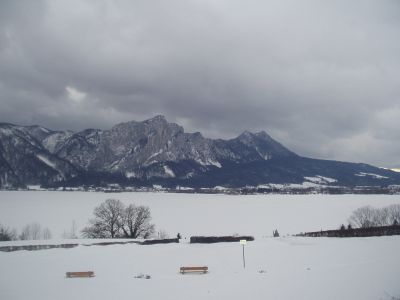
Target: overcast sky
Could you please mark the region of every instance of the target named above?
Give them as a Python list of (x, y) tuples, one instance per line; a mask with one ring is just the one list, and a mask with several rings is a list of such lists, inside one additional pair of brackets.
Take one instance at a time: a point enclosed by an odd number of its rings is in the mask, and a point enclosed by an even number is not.
[(364, 162), (385, 167), (400, 167), (400, 1), (351, 1), (187, 0), (65, 1), (36, 1), (0, 0), (0, 121), (21, 124), (40, 124), (52, 129), (110, 128), (115, 124), (130, 120), (140, 121), (161, 113), (170, 121), (184, 126), (187, 132), (200, 131), (207, 137), (231, 138), (246, 130), (255, 131), (264, 130), (287, 147), (301, 155), (319, 158)]

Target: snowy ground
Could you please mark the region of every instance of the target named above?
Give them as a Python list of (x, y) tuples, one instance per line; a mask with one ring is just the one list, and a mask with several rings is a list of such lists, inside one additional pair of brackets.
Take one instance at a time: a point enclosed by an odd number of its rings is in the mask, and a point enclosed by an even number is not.
[[(75, 221), (79, 227), (84, 226), (94, 207), (111, 196), (127, 203), (133, 202), (150, 206), (155, 224), (173, 236), (179, 231), (186, 236), (201, 234), (212, 235), (237, 233), (254, 235), (256, 240), (245, 245), (246, 269), (242, 266), (242, 246), (237, 243), (225, 243), (209, 245), (191, 245), (186, 243), (165, 245), (144, 245), (80, 246), (70, 249), (56, 249), (33, 251), (0, 252), (0, 299), (9, 300), (42, 299), (208, 299), (337, 299), (388, 300), (392, 296), (400, 297), (400, 236), (339, 239), (341, 238), (312, 238), (290, 237), (271, 238), (272, 230), (276, 228), (282, 233), (292, 234), (302, 231), (335, 228), (346, 221), (352, 210), (365, 204), (379, 207), (400, 202), (399, 196), (353, 195), (334, 196), (320, 195), (291, 196), (287, 195), (239, 196), (145, 193), (126, 193), (116, 194), (65, 192), (0, 192), (0, 223), (19, 229), (28, 222), (38, 222), (52, 230), (56, 238)], [(210, 273), (203, 275), (179, 275), (179, 266), (205, 265), (209, 267)], [(65, 271), (95, 271), (96, 277), (88, 279), (65, 279)], [(135, 279), (141, 273), (150, 275), (151, 279)], [(62, 242), (58, 240), (44, 243)], [(77, 240), (72, 242), (89, 242)]]
[[(178, 244), (145, 246), (135, 245), (96, 246), (34, 251), (20, 251), (8, 253), (0, 253), (0, 299), (14, 300), (33, 299), (49, 300), (78, 299), (169, 299), (173, 300), (182, 299), (330, 299), (368, 300), (389, 299), (389, 295), (400, 295), (399, 279), (400, 261), (398, 257), (400, 242), (398, 237), (343, 239), (285, 237), (283, 238), (264, 238), (245, 245), (246, 269), (242, 267), (242, 247), (237, 243), (225, 243), (209, 245)], [(179, 275), (179, 266), (205, 265), (209, 267), (209, 273), (204, 275)], [(69, 279), (65, 278), (65, 271), (82, 271), (90, 270), (95, 272), (96, 278)], [(141, 273), (151, 275), (151, 280), (133, 278)]]

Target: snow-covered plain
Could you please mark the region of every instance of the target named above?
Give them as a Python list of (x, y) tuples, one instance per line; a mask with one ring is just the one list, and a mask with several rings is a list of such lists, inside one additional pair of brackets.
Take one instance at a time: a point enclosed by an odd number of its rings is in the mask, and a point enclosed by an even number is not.
[[(271, 195), (241, 196), (153, 193), (121, 193), (115, 194), (68, 192), (4, 192), (0, 193), (0, 222), (19, 230), (27, 223), (38, 222), (45, 227), (49, 227), (56, 239), (60, 238), (63, 231), (69, 231), (72, 221), (81, 229), (91, 216), (94, 207), (108, 198), (116, 198), (124, 202), (149, 206), (157, 228), (175, 236), (178, 231), (185, 237), (193, 235), (247, 234), (255, 236), (256, 240), (245, 245), (246, 269), (242, 266), (242, 246), (237, 243), (226, 243), (207, 245), (190, 245), (185, 239), (179, 244), (143, 246), (134, 244), (103, 246), (80, 246), (70, 249), (56, 249), (33, 251), (0, 252), (0, 299), (10, 300), (25, 299), (244, 299), (252, 299), (389, 299), (393, 296), (400, 297), (400, 236), (361, 238), (309, 238), (281, 236), (305, 231), (335, 228), (346, 221), (353, 210), (364, 205), (380, 207), (400, 202), (400, 196), (356, 195)], [(179, 275), (179, 266), (208, 265), (210, 273), (203, 275)], [(65, 272), (90, 270), (96, 272), (96, 277), (88, 279), (65, 279)], [(280, 238), (270, 238), (273, 229), (278, 229), (281, 234)], [(135, 279), (141, 273), (150, 275), (151, 279)], [(64, 241), (56, 240), (45, 243), (59, 243)], [(0, 242), (0, 246), (11, 243)]]

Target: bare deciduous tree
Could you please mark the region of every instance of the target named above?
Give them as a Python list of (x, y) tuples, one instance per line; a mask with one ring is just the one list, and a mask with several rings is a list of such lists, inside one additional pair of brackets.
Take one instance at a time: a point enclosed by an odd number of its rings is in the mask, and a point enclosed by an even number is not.
[(394, 204), (387, 207), (388, 211), (388, 221), (390, 225), (395, 224), (400, 224), (400, 204)]
[(38, 223), (31, 223), (24, 226), (19, 237), (22, 240), (37, 240), (41, 239), (41, 231), (42, 233), (41, 225)]
[(382, 207), (384, 208), (377, 209), (373, 209), (373, 218), (372, 220), (373, 226), (385, 226), (389, 224), (389, 211), (388, 207)]
[(373, 227), (374, 225), (373, 221), (375, 216), (374, 208), (370, 206), (366, 206), (358, 208), (354, 211), (353, 212), (349, 219), (349, 223), (354, 227), (362, 228), (366, 228)]
[(124, 207), (123, 203), (119, 200), (113, 199), (107, 199), (107, 200), (94, 209), (94, 218), (89, 221), (90, 225), (82, 230), (84, 236), (90, 238), (113, 238), (118, 237), (121, 229), (124, 211)]
[(76, 239), (78, 238), (77, 233), (77, 228), (75, 220), (73, 221), (72, 222), (71, 227), (69, 231), (64, 230), (62, 236), (65, 239)]
[(90, 238), (114, 238), (118, 237), (139, 238), (148, 238), (154, 233), (154, 225), (149, 223), (151, 219), (149, 207), (140, 206), (136, 206), (132, 204), (125, 208), (125, 207), (121, 201), (113, 199), (108, 199), (99, 206), (94, 209), (94, 218), (88, 221), (91, 224), (82, 230), (83, 236)]
[(132, 204), (125, 209), (124, 216), (122, 230), (125, 236), (131, 238), (147, 238), (154, 233), (154, 225), (150, 224), (151, 216), (149, 208), (144, 206), (136, 206)]
[(30, 227), (31, 239), (33, 240), (37, 240), (41, 239), (41, 235), (42, 229), (40, 224), (38, 223), (33, 223), (29, 225)]
[(15, 229), (11, 229), (1, 224), (0, 225), (0, 241), (9, 241), (16, 240), (17, 238), (16, 230)]
[(49, 228), (48, 229), (47, 227), (43, 229), (42, 234), (42, 238), (43, 240), (47, 240), (52, 238), (52, 234)]

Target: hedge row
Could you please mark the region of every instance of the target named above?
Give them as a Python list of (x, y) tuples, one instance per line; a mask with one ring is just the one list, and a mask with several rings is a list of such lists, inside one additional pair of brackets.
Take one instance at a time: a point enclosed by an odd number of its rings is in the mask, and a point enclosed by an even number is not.
[(253, 241), (254, 241), (254, 237), (250, 236), (192, 236), (190, 239), (190, 243), (210, 243), (229, 242), (239, 242), (240, 240)]

